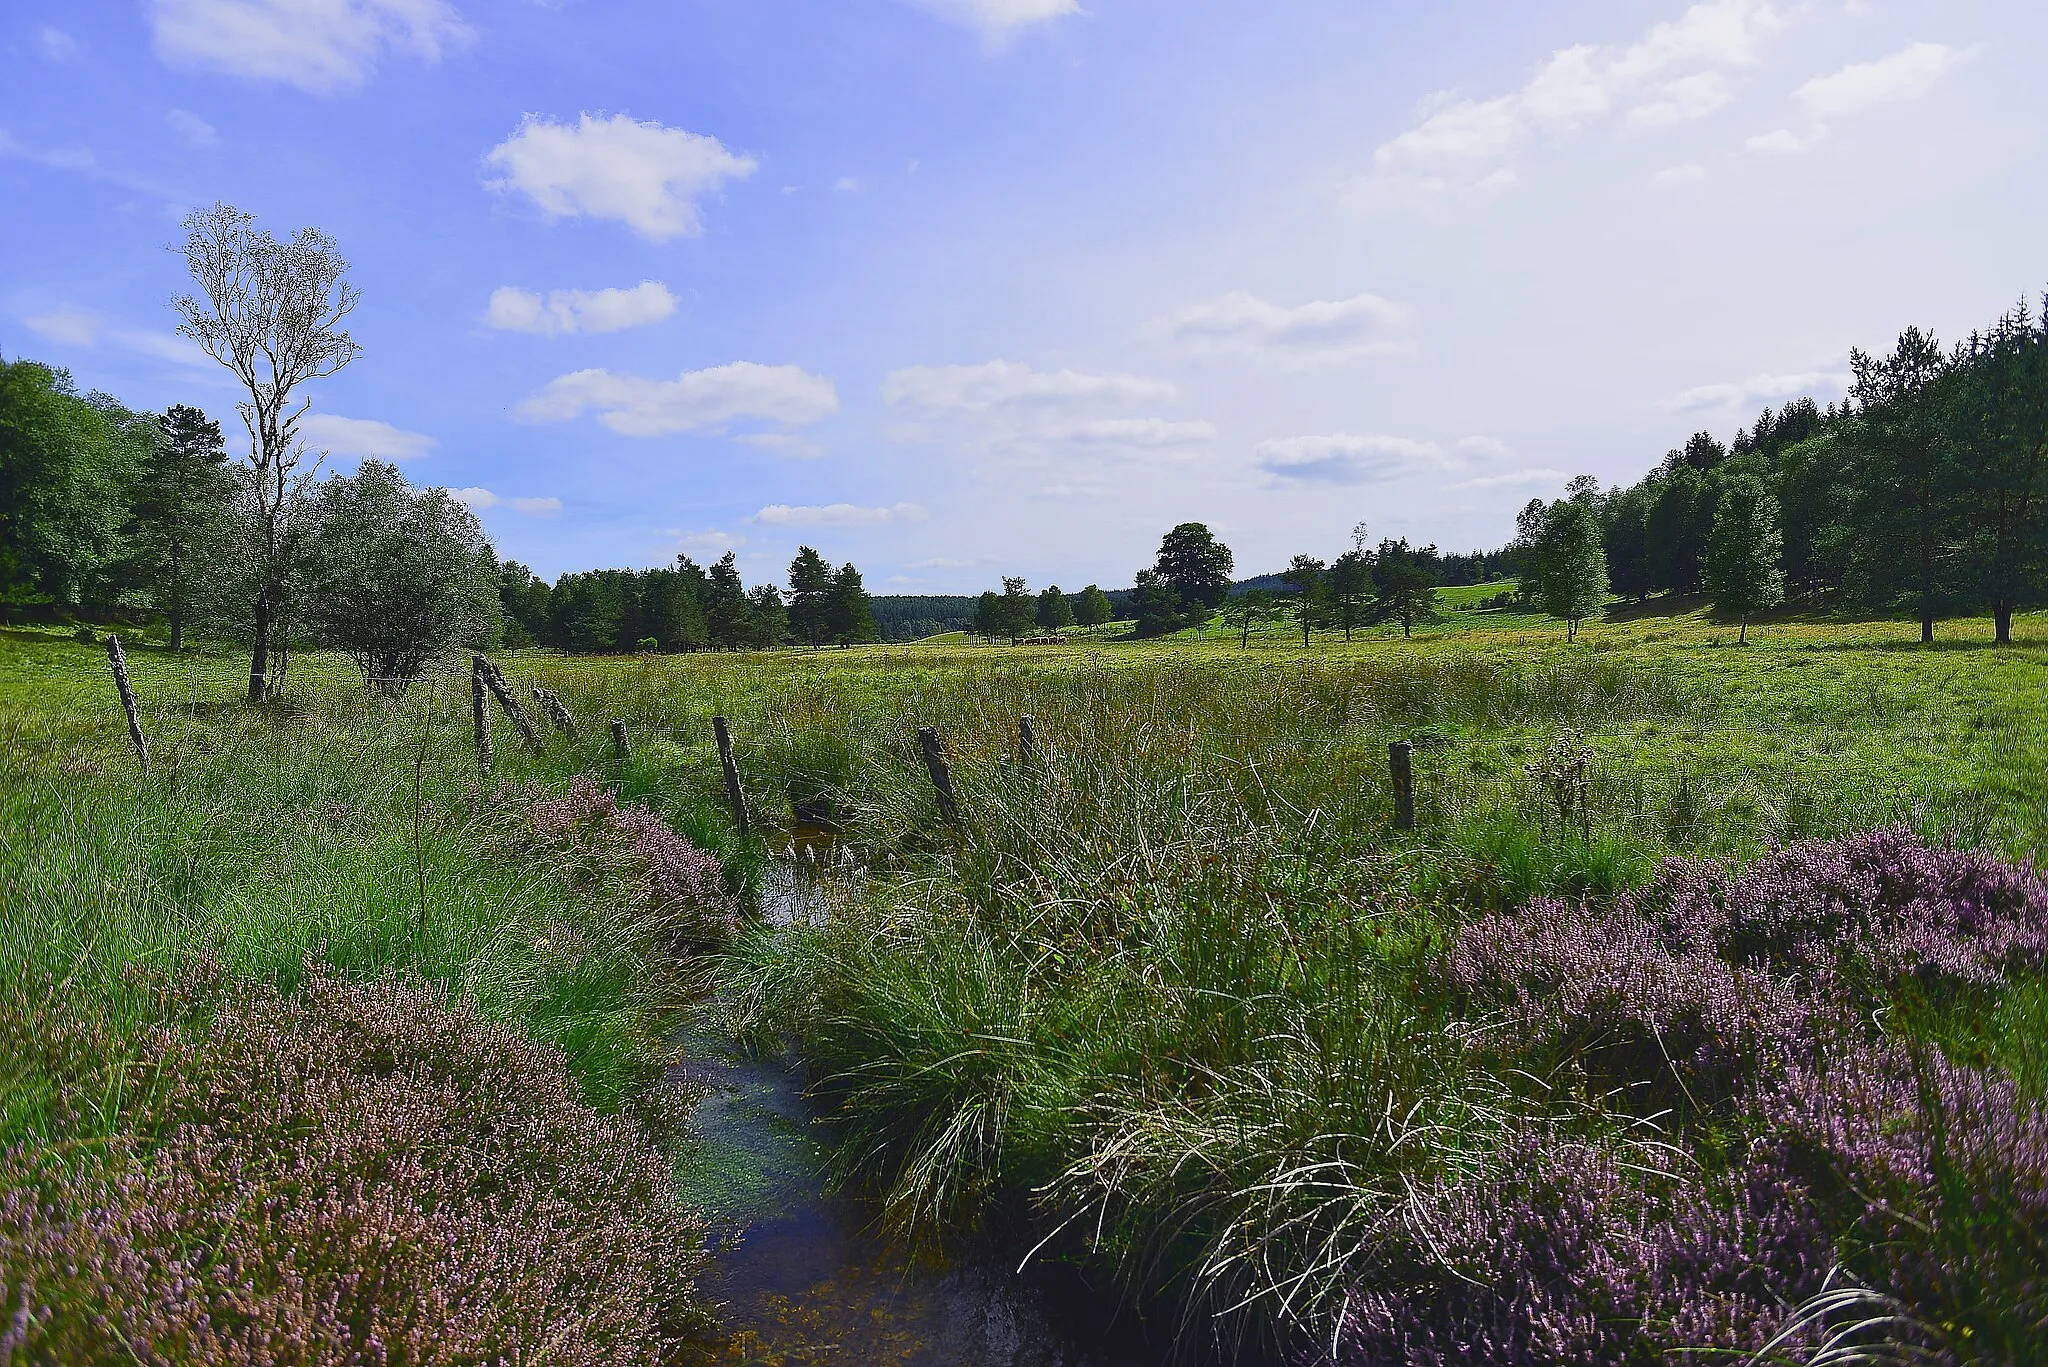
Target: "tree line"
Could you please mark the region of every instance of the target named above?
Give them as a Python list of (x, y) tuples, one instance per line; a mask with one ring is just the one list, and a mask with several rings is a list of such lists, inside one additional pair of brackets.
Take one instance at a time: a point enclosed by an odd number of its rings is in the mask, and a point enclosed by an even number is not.
[(1615, 595), (1630, 600), (1705, 594), (1722, 617), (1742, 623), (1788, 600), (1912, 615), (1926, 642), (1942, 616), (1989, 613), (1997, 643), (2010, 643), (2014, 612), (2041, 603), (2048, 588), (2048, 305), (2038, 314), (2026, 301), (1946, 349), (1928, 331), (1908, 327), (1887, 355), (1851, 351), (1852, 384), (1845, 401), (1822, 408), (1806, 398), (1763, 413), (1725, 446), (1708, 432), (1697, 433), (1636, 484), (1603, 492), (1589, 476), (1574, 480), (1563, 499), (1526, 505), (1509, 555), (1536, 603), (1574, 627)]

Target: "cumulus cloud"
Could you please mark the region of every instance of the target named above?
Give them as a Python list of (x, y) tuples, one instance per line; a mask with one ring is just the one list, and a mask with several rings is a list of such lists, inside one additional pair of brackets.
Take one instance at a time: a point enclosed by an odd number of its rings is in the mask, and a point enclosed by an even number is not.
[(1670, 188), (1697, 183), (1706, 179), (1709, 173), (1705, 167), (1688, 163), (1665, 168), (1651, 176), (1651, 185), (1661, 188)]
[(1571, 478), (1565, 472), (1549, 468), (1528, 468), (1465, 480), (1448, 486), (1452, 490), (1464, 490), (1494, 488), (1524, 488), (1560, 486)]
[(544, 497), (514, 497), (509, 500), (509, 506), (515, 511), (527, 516), (550, 517), (560, 512), (563, 506), (562, 502), (558, 497), (546, 496)]
[(909, 0), (917, 7), (942, 19), (977, 32), (992, 42), (999, 42), (1033, 25), (1082, 12), (1077, 0)]
[(1801, 154), (1811, 150), (1826, 138), (1827, 130), (1825, 126), (1817, 126), (1802, 134), (1783, 128), (1750, 137), (1745, 142), (1746, 149), (1756, 153), (1777, 156)]
[(353, 418), (313, 412), (303, 419), (298, 428), (300, 439), (309, 447), (339, 456), (392, 461), (404, 461), (424, 456), (436, 443), (433, 437), (403, 430), (379, 420)]
[(1442, 450), (1433, 442), (1382, 434), (1357, 435), (1341, 433), (1272, 439), (1259, 443), (1253, 452), (1260, 469), (1281, 479), (1319, 483), (1353, 484), (1386, 478), (1420, 468), (1441, 467), (1445, 461)]
[(473, 486), (449, 491), (450, 497), (457, 502), (479, 511), (503, 504), (514, 511), (527, 516), (550, 517), (560, 512), (563, 506), (561, 500), (555, 497), (513, 497), (504, 499), (486, 488)]
[(1443, 91), (1425, 101), (1415, 123), (1374, 150), (1372, 171), (1355, 184), (1353, 199), (1362, 207), (1411, 207), (1495, 196), (1518, 182), (1509, 160), (1534, 140), (1567, 137), (1625, 107), (1629, 126), (1654, 129), (1701, 118), (1727, 105), (1735, 93), (1730, 73), (1755, 64), (1765, 41), (1785, 24), (1770, 0), (1701, 0), (1675, 19), (1657, 24), (1634, 44), (1622, 46), (1583, 45), (1557, 50), (1518, 89), (1482, 101)]
[(648, 280), (630, 288), (611, 287), (593, 291), (560, 288), (543, 295), (508, 285), (492, 292), (486, 319), (492, 328), (548, 336), (582, 333), (606, 333), (659, 322), (674, 313), (678, 301), (662, 282)]
[(1794, 91), (1794, 98), (1809, 115), (1817, 120), (1853, 114), (1874, 106), (1918, 98), (1971, 54), (1940, 43), (1920, 42), (1879, 60), (1847, 66), (1832, 74), (1810, 80)]
[(1738, 408), (1755, 403), (1794, 397), (1841, 393), (1846, 390), (1851, 378), (1845, 373), (1816, 371), (1788, 374), (1757, 374), (1743, 380), (1695, 386), (1665, 400), (1662, 406), (1672, 412), (1684, 412), (1720, 408)]
[(64, 30), (45, 24), (37, 29), (37, 44), (39, 52), (47, 61), (60, 62), (68, 60), (77, 54), (79, 47), (77, 40)]
[(40, 336), (61, 345), (82, 348), (93, 348), (104, 342), (118, 349), (151, 359), (185, 367), (208, 368), (214, 363), (197, 344), (175, 333), (108, 325), (97, 315), (87, 310), (66, 306), (47, 312), (23, 317), (23, 323)]
[(682, 554), (695, 559), (715, 560), (746, 545), (746, 538), (719, 530), (707, 530), (688, 532), (677, 529), (668, 529), (661, 534), (671, 539), (657, 553), (662, 559), (671, 559)]
[(490, 189), (527, 195), (549, 219), (584, 217), (618, 220), (653, 242), (700, 234), (697, 200), (717, 192), (727, 180), (746, 178), (757, 168), (754, 158), (730, 152), (714, 137), (620, 115), (594, 117), (586, 111), (574, 125), (529, 113), (514, 134), (486, 154), (486, 165), (499, 175), (485, 182)]
[(914, 503), (900, 502), (892, 505), (871, 507), (842, 503), (814, 506), (776, 504), (763, 507), (749, 520), (757, 523), (797, 527), (872, 527), (896, 522), (922, 520), (927, 514), (924, 508)]
[(485, 488), (473, 486), (448, 491), (452, 500), (474, 510), (482, 510), (496, 506), (500, 501), (498, 495)]
[(474, 32), (445, 0), (146, 0), (155, 51), (168, 63), (287, 84), (315, 94), (330, 94), (358, 87), (387, 52), (399, 53), (432, 63), (447, 51), (473, 42)]
[(1068, 459), (1094, 466), (1118, 457), (1137, 460), (1175, 458), (1217, 435), (1211, 423), (1129, 411), (1169, 403), (1179, 396), (1175, 385), (1159, 379), (1117, 372), (1041, 371), (1021, 362), (997, 360), (975, 365), (913, 366), (890, 373), (882, 383), (882, 398), (908, 420), (893, 435), (911, 440), (934, 441), (1013, 463), (1040, 464)]
[(1368, 292), (1338, 300), (1316, 300), (1293, 306), (1275, 304), (1244, 291), (1234, 291), (1215, 300), (1192, 305), (1155, 324), (1155, 329), (1171, 340), (1198, 352), (1255, 357), (1299, 364), (1327, 363), (1369, 354), (1412, 350), (1413, 342), (1397, 335), (1412, 319), (1411, 309)]
[(619, 374), (603, 369), (588, 369), (562, 375), (516, 406), (515, 417), (524, 422), (567, 422), (593, 410), (610, 430), (626, 436), (647, 436), (720, 429), (736, 421), (755, 419), (790, 427), (813, 423), (837, 410), (838, 402), (833, 382), (792, 365), (771, 366), (748, 362), (734, 362), (661, 380)]

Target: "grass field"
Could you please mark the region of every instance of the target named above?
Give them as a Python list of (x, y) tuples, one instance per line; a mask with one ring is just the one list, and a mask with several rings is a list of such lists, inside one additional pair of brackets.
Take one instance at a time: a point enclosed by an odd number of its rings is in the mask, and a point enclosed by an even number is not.
[[(92, 1051), (44, 1051), (0, 1076), (0, 1140), (19, 1156), (116, 1135), (143, 1169), (167, 1149), (145, 1068), (166, 1021), (217, 1018), (220, 996), (176, 986), (195, 971), (302, 995), (339, 983), (419, 982), (513, 1038), (549, 1045), (578, 1114), (654, 1122), (662, 1032), (714, 982), (735, 993), (738, 1027), (765, 1049), (793, 1048), (833, 1121), (838, 1165), (912, 1239), (1036, 1248), (1112, 1279), (1168, 1331), (1310, 1357), (1448, 1356), (1495, 1333), (1551, 1336), (1516, 1360), (1651, 1360), (1696, 1345), (1757, 1349), (1785, 1317), (1760, 1310), (1838, 1265), (1836, 1326), (1882, 1302), (1905, 1308), (1865, 1334), (1991, 1362), (2040, 1322), (2040, 1279), (2014, 1251), (2045, 1232), (2013, 1172), (1963, 1244), (1935, 1259), (1773, 1147), (1813, 1053), (1871, 1055), (1866, 1080), (1931, 1045), (1966, 1077), (1979, 1111), (2034, 1137), (2048, 1069), (2048, 1001), (2024, 925), (1995, 962), (1966, 943), (1930, 974), (1869, 958), (1897, 927), (1871, 920), (1826, 975), (1774, 940), (1761, 960), (1699, 932), (1629, 936), (1697, 913), (1702, 895), (1651, 882), (1670, 855), (1770, 863), (1775, 846), (1888, 828), (2024, 861), (2048, 847), (2048, 621), (2023, 618), (2014, 649), (1990, 649), (1988, 622), (1950, 622), (1929, 650), (1910, 624), (1783, 620), (1752, 627), (1748, 646), (1699, 614), (1618, 614), (1568, 646), (1554, 623), (1469, 605), (1497, 587), (1451, 591), (1449, 620), (1416, 635), (1266, 636), (1004, 648), (947, 644), (732, 656), (502, 659), (515, 684), (554, 688), (583, 724), (534, 757), (498, 727), (498, 781), (476, 785), (465, 672), (375, 703), (335, 660), (306, 660), (276, 712), (242, 709), (229, 657), (130, 656), (156, 762), (138, 778), (98, 648), (31, 631), (0, 637), (0, 944), (16, 1038), (89, 1016)], [(826, 806), (859, 876), (826, 922), (728, 939), (714, 902), (747, 896), (797, 802)], [(660, 858), (589, 801), (558, 821), (571, 775), (590, 774), (722, 858), (724, 891), (663, 899), (647, 892)], [(1638, 943), (1639, 958), (1584, 975), (1691, 987), (1565, 1006), (1571, 973), (1539, 991), (1515, 976), (1565, 953), (1542, 929), (1578, 917), (1574, 954)], [(1560, 1245), (1559, 1210), (1591, 1204), (1622, 1223), (1573, 1234), (1618, 1266), (1675, 1267), (1677, 1241), (1724, 1251), (1653, 1286), (1621, 1271), (1538, 1274), (1530, 1249)], [(760, 840), (740, 842), (725, 813), (710, 717), (729, 716)], [(659, 1342), (690, 1308), (686, 1285), (646, 1319), (589, 1313), (591, 1345)], [(1739, 1192), (1765, 1174), (1806, 1194), (1807, 1223), (1768, 1239)], [(944, 735), (962, 808), (957, 828), (940, 821), (914, 736), (922, 724)], [(1419, 829), (1392, 831), (1387, 743), (1417, 741)], [(1910, 1191), (1885, 1204), (1914, 1228), (1949, 1232), (1950, 1209)], [(1786, 994), (1841, 1009), (1850, 1026), (1754, 1014)], [(639, 1230), (674, 1198), (649, 1187), (607, 1218)], [(1716, 908), (1820, 878), (1814, 856), (1761, 891), (1713, 892)], [(615, 763), (603, 723), (625, 721), (634, 755)], [(1891, 851), (1838, 854), (1849, 883)], [(1019, 716), (1042, 737), (1037, 763), (1019, 761)], [(1796, 1357), (1826, 1337), (1809, 1325), (1780, 1345)], [(1530, 1212), (1512, 1231), (1486, 1224), (1479, 1210)]]

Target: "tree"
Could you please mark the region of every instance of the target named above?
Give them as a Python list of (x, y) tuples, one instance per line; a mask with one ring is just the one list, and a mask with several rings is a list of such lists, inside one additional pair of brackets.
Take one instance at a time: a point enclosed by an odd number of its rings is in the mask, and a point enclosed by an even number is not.
[(1076, 618), (1081, 625), (1090, 629), (1103, 625), (1114, 619), (1114, 608), (1107, 595), (1096, 585), (1090, 584), (1081, 591), (1076, 607)]
[(1892, 353), (1881, 360), (1857, 349), (1851, 351), (1852, 396), (1863, 413), (1863, 443), (1873, 463), (1863, 483), (1860, 520), (1865, 528), (1864, 561), (1881, 583), (1902, 560), (1909, 568), (1924, 643), (1931, 643), (1938, 600), (1937, 575), (1949, 527), (1947, 452), (1936, 416), (1935, 394), (1948, 369), (1946, 358), (1933, 336), (1910, 326), (1899, 338)]
[(1779, 562), (1782, 545), (1778, 503), (1758, 477), (1742, 474), (1727, 482), (1719, 499), (1709, 542), (1706, 569), (1707, 588), (1719, 612), (1739, 617), (1739, 642), (1746, 643), (1746, 627), (1750, 616), (1783, 602), (1783, 575)]
[(1302, 631), (1304, 647), (1310, 645), (1310, 631), (1322, 621), (1327, 597), (1326, 566), (1320, 559), (1306, 555), (1296, 555), (1279, 577), (1296, 590), (1291, 605)]
[(1056, 633), (1066, 627), (1074, 624), (1075, 616), (1072, 605), (1066, 594), (1055, 585), (1047, 588), (1039, 595), (1036, 612), (1036, 625), (1049, 632)]
[(834, 585), (831, 567), (816, 550), (808, 546), (801, 546), (789, 569), (789, 597), (787, 611), (791, 630), (795, 637), (815, 649), (832, 634), (828, 626), (828, 616)]
[(789, 617), (780, 591), (774, 584), (762, 584), (748, 591), (745, 596), (748, 612), (746, 627), (742, 640), (743, 645), (759, 649), (771, 649), (789, 640)]
[(1661, 486), (1653, 477), (1627, 489), (1615, 492), (1608, 501), (1603, 529), (1603, 542), (1614, 591), (1622, 596), (1642, 602), (1655, 587), (1656, 577), (1651, 561), (1650, 513)]
[(1276, 618), (1282, 610), (1279, 600), (1269, 589), (1249, 589), (1233, 595), (1223, 603), (1221, 618), (1225, 625), (1241, 632), (1241, 648), (1248, 648), (1250, 634)]
[(155, 440), (137, 485), (131, 529), (131, 566), (151, 601), (168, 619), (170, 649), (181, 650), (194, 594), (194, 581), (203, 568), (195, 561), (224, 521), (234, 495), (234, 482), (225, 467), (227, 457), (220, 428), (199, 409), (174, 404), (161, 418), (161, 439)]
[(1954, 363), (1957, 376), (1949, 403), (1950, 444), (1955, 453), (1959, 501), (1959, 548), (1968, 586), (1992, 609), (1995, 642), (2010, 645), (2013, 614), (2020, 605), (2039, 596), (2048, 559), (2048, 527), (2042, 513), (2048, 502), (2048, 300), (2044, 300), (2044, 315), (2038, 322), (2024, 302), (1995, 323), (1988, 334), (1974, 337)]
[(393, 697), (403, 693), (432, 658), (458, 647), (480, 647), (496, 634), (500, 614), (494, 558), (474, 514), (442, 489), (414, 490), (391, 464), (366, 460), (356, 475), (323, 481), (311, 501), (312, 569), (308, 620), (321, 642), (344, 652), (362, 669), (366, 685)]
[(1375, 623), (1399, 621), (1405, 638), (1411, 636), (1414, 623), (1439, 620), (1436, 606), (1439, 556), (1434, 545), (1412, 550), (1405, 539), (1383, 540), (1371, 563), (1371, 580), (1374, 592), (1370, 618)]
[[(1329, 567), (1328, 592), (1339, 625), (1344, 629), (1346, 642), (1352, 641), (1354, 627), (1366, 621), (1374, 587), (1374, 563), (1372, 554), (1360, 546), (1339, 556)], [(1362, 532), (1365, 526), (1362, 522), (1357, 529)]]
[(1007, 634), (1007, 614), (1001, 595), (992, 590), (982, 592), (977, 601), (973, 627), (974, 634), (992, 640)]
[(1567, 622), (1567, 641), (1574, 640), (1581, 621), (1601, 608), (1607, 598), (1609, 586), (1598, 515), (1587, 503), (1562, 498), (1549, 507), (1532, 556), (1535, 572), (1535, 596), (1540, 609)]
[(1151, 638), (1169, 634), (1182, 626), (1182, 606), (1178, 591), (1157, 570), (1140, 570), (1136, 577), (1131, 603), (1135, 619), (1133, 634), (1141, 638)]
[(736, 566), (736, 554), (727, 551), (707, 572), (707, 592), (704, 605), (708, 636), (713, 647), (722, 650), (742, 649), (753, 642), (752, 608)]
[(826, 634), (841, 648), (878, 639), (871, 598), (865, 590), (861, 572), (849, 561), (833, 574), (829, 587), (826, 614)]
[(517, 562), (504, 562), (497, 571), (504, 645), (515, 648), (539, 644), (553, 644), (550, 586), (536, 577), (528, 567)]
[(1006, 576), (1002, 578), (1003, 590), (1000, 602), (1002, 614), (1001, 629), (1014, 644), (1030, 633), (1035, 613), (1035, 601), (1029, 593), (1024, 578)]
[(1669, 469), (1648, 512), (1646, 522), (1647, 539), (1653, 549), (1655, 585), (1678, 595), (1696, 592), (1701, 582), (1701, 563), (1706, 531), (1711, 525), (1704, 481), (1692, 466), (1681, 461)]
[(1230, 587), (1234, 558), (1228, 547), (1218, 542), (1205, 524), (1190, 522), (1177, 525), (1163, 537), (1154, 571), (1185, 603), (1199, 602), (1213, 608), (1220, 602)]
[(257, 228), (252, 217), (221, 202), (186, 217), (183, 256), (202, 294), (181, 296), (173, 302), (183, 319), (178, 330), (234, 374), (249, 400), (237, 406), (248, 433), (256, 543), (246, 548), (256, 572), (249, 701), (262, 702), (269, 690), (271, 630), (283, 587), (287, 524), (300, 504), (305, 490), (296, 474), (304, 456), (298, 429), (309, 405), (296, 394), (307, 382), (333, 374), (358, 356), (360, 348), (340, 325), (359, 300), (356, 290), (344, 279), (347, 265), (331, 238), (308, 227), (286, 244)]
[(30, 601), (39, 596), (72, 605), (110, 598), (114, 571), (122, 556), (121, 528), (129, 520), (133, 487), (162, 433), (153, 418), (133, 414), (105, 395), (78, 396), (67, 373), (32, 361), (0, 362), (0, 601)]

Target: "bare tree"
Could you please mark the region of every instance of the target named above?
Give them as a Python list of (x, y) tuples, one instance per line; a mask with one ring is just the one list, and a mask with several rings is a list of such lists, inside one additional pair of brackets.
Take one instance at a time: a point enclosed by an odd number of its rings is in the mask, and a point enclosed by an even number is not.
[(309, 227), (284, 244), (256, 226), (253, 217), (221, 202), (192, 214), (182, 224), (188, 236), (181, 249), (201, 293), (172, 301), (184, 320), (178, 329), (234, 374), (249, 398), (237, 406), (249, 435), (256, 517), (247, 552), (256, 569), (249, 700), (263, 702), (268, 690), (272, 627), (279, 613), (286, 525), (303, 492), (299, 469), (305, 454), (297, 431), (310, 403), (295, 392), (309, 381), (335, 373), (358, 355), (361, 347), (339, 326), (360, 296), (344, 278), (347, 266), (332, 238)]

